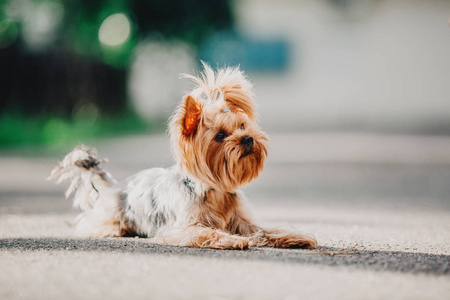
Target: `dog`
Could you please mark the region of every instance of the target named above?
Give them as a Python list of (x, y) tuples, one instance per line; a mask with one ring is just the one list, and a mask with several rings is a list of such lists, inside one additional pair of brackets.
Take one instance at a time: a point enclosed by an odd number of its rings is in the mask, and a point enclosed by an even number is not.
[(59, 183), (70, 178), (71, 183), (66, 193), (66, 198), (73, 198), (73, 206), (85, 211), (76, 218), (76, 234), (87, 237), (106, 237), (139, 236), (152, 238), (155, 243), (181, 246), (218, 249), (242, 249), (265, 246), (284, 248), (316, 248), (317, 242), (313, 235), (287, 230), (262, 228), (254, 223), (247, 207), (245, 195), (238, 189), (258, 177), (262, 171), (268, 152), (268, 137), (260, 128), (251, 84), (239, 67), (227, 67), (214, 70), (203, 61), (203, 71), (197, 76), (181, 75), (192, 80), (196, 86), (182, 101), (169, 120), (169, 132), (176, 164), (169, 169), (155, 168), (142, 171), (118, 184), (108, 172), (99, 166), (106, 160), (98, 158), (96, 150), (79, 145), (67, 155), (51, 173), (49, 178)]

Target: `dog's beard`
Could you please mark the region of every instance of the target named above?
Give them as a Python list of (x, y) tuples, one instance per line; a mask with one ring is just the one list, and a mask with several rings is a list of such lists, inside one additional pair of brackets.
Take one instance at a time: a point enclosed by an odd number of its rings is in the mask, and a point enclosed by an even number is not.
[(207, 140), (209, 141), (205, 147), (205, 140), (198, 137), (192, 143), (185, 145), (185, 153), (186, 157), (182, 160), (182, 167), (188, 174), (197, 179), (210, 188), (223, 191), (233, 191), (257, 178), (263, 169), (264, 164), (267, 153), (267, 139), (263, 133), (253, 133), (254, 143), (250, 149), (240, 144), (241, 136), (231, 136), (222, 142), (218, 142), (211, 138)]

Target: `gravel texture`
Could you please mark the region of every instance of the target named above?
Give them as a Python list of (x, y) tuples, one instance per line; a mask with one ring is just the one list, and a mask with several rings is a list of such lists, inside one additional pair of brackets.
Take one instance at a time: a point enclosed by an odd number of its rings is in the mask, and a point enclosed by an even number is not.
[[(50, 170), (62, 156), (34, 156), (5, 153), (0, 155), (0, 299), (124, 299), (294, 299), (310, 297), (321, 299), (446, 299), (450, 293), (450, 137), (391, 136), (350, 134), (271, 134), (271, 152), (263, 175), (245, 189), (257, 222), (268, 227), (291, 226), (314, 234), (319, 242), (319, 248), (314, 250), (255, 248), (243, 251), (232, 251), (184, 248), (156, 245), (143, 238), (83, 239), (74, 237), (73, 222), (77, 213), (63, 197), (64, 186), (55, 186), (45, 180)], [(171, 166), (167, 137), (161, 136), (144, 137), (138, 136), (105, 141), (98, 144), (100, 154), (110, 159), (108, 168), (118, 180), (139, 171), (144, 166)]]

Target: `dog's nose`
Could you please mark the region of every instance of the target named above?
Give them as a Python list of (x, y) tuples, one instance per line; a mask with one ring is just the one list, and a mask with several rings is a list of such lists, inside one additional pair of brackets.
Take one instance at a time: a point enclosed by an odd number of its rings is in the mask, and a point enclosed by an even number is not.
[(244, 136), (241, 140), (241, 145), (243, 145), (249, 148), (251, 148), (253, 146), (254, 142), (253, 138), (250, 136)]

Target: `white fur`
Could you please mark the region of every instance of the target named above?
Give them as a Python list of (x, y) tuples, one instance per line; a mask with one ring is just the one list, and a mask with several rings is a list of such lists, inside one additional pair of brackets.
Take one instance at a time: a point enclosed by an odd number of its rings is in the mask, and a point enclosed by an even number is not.
[[(47, 180), (56, 180), (57, 184), (69, 179), (71, 183), (68, 189), (65, 193), (66, 199), (73, 198), (73, 207), (78, 208), (84, 211), (92, 209), (94, 204), (100, 196), (98, 191), (104, 187), (109, 187), (116, 183), (109, 173), (102, 170), (95, 166), (91, 170), (87, 170), (76, 165), (77, 162), (89, 161), (99, 163), (106, 161), (106, 160), (97, 158), (97, 154), (95, 149), (90, 149), (82, 145), (77, 147), (64, 158), (55, 169), (53, 169)], [(97, 185), (97, 189), (93, 187)]]
[[(97, 166), (87, 169), (81, 166), (90, 162), (103, 162), (104, 160), (98, 159), (96, 150), (83, 146), (79, 146), (69, 153), (52, 172), (49, 178), (59, 183), (65, 180), (70, 180), (71, 184), (66, 193), (66, 198), (73, 198), (74, 206), (86, 211), (77, 218), (77, 234), (85, 236), (119, 236), (121, 231), (111, 224), (111, 220), (124, 223), (132, 229), (136, 234), (149, 237), (154, 237), (169, 230), (189, 226), (193, 221), (190, 212), (193, 207), (201, 204), (209, 188), (194, 178), (188, 183), (188, 176), (176, 166), (169, 169), (156, 168), (143, 171), (117, 184), (107, 172)], [(215, 73), (208, 64), (202, 62), (204, 70), (198, 77), (187, 75), (181, 76), (192, 79), (197, 85), (189, 94), (200, 99), (204, 104), (211, 105), (224, 101), (224, 91), (236, 87), (245, 94), (249, 101), (253, 102), (252, 86), (242, 71), (237, 67), (220, 69)], [(171, 133), (172, 138), (177, 135)]]
[[(66, 179), (70, 179), (71, 183), (67, 195), (73, 194), (74, 205), (86, 211), (79, 215), (76, 221), (76, 231), (79, 236), (99, 237), (122, 236), (121, 232), (117, 225), (110, 221), (124, 222), (137, 235), (148, 237), (155, 237), (177, 229), (193, 225), (190, 212), (191, 208), (197, 205), (201, 205), (206, 190), (199, 185), (189, 180), (187, 176), (179, 171), (175, 166), (169, 169), (155, 168), (142, 171), (117, 184), (102, 179), (101, 174), (109, 174), (98, 166), (88, 169), (78, 166), (84, 161), (98, 158), (94, 155), (96, 151), (83, 146), (76, 148), (65, 157), (58, 167), (53, 170), (50, 179), (56, 179), (57, 184)], [(162, 242), (162, 238), (154, 241)]]

